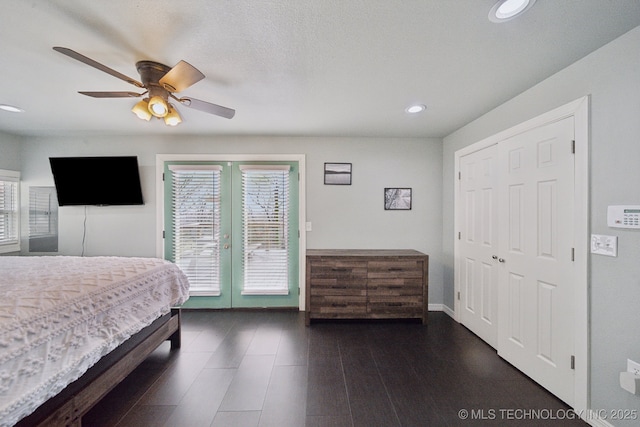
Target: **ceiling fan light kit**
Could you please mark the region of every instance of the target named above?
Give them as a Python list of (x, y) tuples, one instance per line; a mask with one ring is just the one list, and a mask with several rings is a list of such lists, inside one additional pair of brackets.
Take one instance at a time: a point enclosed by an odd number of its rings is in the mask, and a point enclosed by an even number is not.
[(145, 98), (134, 105), (132, 112), (139, 118), (143, 120), (149, 121), (152, 116), (151, 112), (149, 110), (149, 99)]
[(205, 77), (200, 71), (185, 61), (181, 61), (175, 66), (171, 68), (163, 64), (152, 61), (137, 61), (136, 67), (143, 82), (139, 82), (73, 50), (62, 47), (52, 47), (56, 51), (138, 87), (147, 90), (141, 93), (131, 92), (78, 92), (84, 95), (96, 98), (114, 98), (147, 96), (133, 106), (132, 111), (140, 119), (149, 121), (152, 116), (164, 119), (166, 125), (175, 126), (182, 122), (182, 118), (173, 105), (169, 103), (169, 97), (173, 98), (184, 106), (229, 119), (235, 115), (235, 110), (193, 98), (178, 98), (174, 94), (191, 86)]
[(169, 113), (169, 108), (167, 103), (160, 95), (155, 95), (149, 99), (148, 106), (150, 113), (156, 117), (164, 117)]
[(172, 104), (169, 104), (169, 108), (168, 112), (164, 117), (165, 124), (169, 126), (176, 126), (182, 122), (181, 116), (180, 116), (178, 112)]

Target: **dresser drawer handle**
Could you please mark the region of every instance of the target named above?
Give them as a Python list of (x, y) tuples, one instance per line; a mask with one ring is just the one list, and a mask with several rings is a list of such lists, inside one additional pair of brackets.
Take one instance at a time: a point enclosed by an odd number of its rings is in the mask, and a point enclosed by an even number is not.
[(331, 306), (334, 307), (346, 307), (349, 306), (345, 303), (332, 303)]
[(396, 307), (404, 305), (401, 303), (395, 302), (397, 303), (391, 302), (389, 303), (388, 303), (385, 305), (392, 307)]
[(399, 268), (388, 268), (388, 271), (393, 272), (402, 271), (405, 269)]
[(346, 268), (345, 268), (332, 268), (332, 271), (339, 272), (346, 272), (350, 270)]

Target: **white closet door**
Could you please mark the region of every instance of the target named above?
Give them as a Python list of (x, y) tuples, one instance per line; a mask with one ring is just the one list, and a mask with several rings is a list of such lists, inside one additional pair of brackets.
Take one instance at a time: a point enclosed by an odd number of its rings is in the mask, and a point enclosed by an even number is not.
[(498, 198), (497, 189), (499, 168), (497, 158), (497, 145), (493, 145), (460, 158), (460, 204), (461, 226), (459, 243), (460, 259), (459, 286), (460, 292), (460, 321), (469, 329), (492, 346), (496, 348), (498, 330), (497, 319), (498, 271), (500, 266), (498, 262)]
[(574, 247), (573, 236), (574, 156), (571, 149), (574, 132), (573, 117), (539, 127), (500, 142), (500, 162), (503, 168), (500, 193), (500, 270), (498, 314), (499, 318), (498, 351), (502, 357), (570, 405), (574, 402), (574, 372), (572, 368), (572, 356), (574, 352), (574, 297), (575, 275), (572, 252)]

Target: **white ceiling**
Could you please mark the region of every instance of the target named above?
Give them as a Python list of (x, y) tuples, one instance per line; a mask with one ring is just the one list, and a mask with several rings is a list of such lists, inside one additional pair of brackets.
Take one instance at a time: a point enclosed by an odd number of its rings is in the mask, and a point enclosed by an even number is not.
[[(486, 16), (496, 0), (129, 0), (92, 1), (82, 0), (0, 0), (0, 103), (17, 105), (27, 111), (22, 114), (0, 112), (0, 130), (10, 133), (34, 135), (149, 134), (195, 134), (443, 137), (640, 24), (640, 0), (539, 0), (523, 17), (501, 24), (491, 23)], [(230, 120), (178, 106), (185, 122), (172, 129), (159, 120), (144, 122), (130, 113), (136, 98), (96, 99), (80, 95), (77, 91), (136, 91), (135, 87), (52, 50), (53, 46), (68, 47), (139, 81), (134, 62), (145, 58), (174, 66), (181, 58), (201, 70), (207, 77), (180, 94), (236, 109), (236, 116)], [(404, 113), (405, 107), (414, 102), (427, 104), (427, 111), (414, 117)]]

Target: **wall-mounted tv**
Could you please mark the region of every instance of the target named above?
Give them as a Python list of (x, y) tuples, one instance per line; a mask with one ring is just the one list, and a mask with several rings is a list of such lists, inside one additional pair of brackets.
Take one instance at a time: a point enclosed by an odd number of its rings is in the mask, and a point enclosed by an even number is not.
[(137, 158), (136, 156), (112, 156), (110, 157), (53, 157), (49, 158), (57, 194), (59, 206), (84, 205), (96, 205), (100, 206), (113, 205), (143, 205), (143, 200)]

